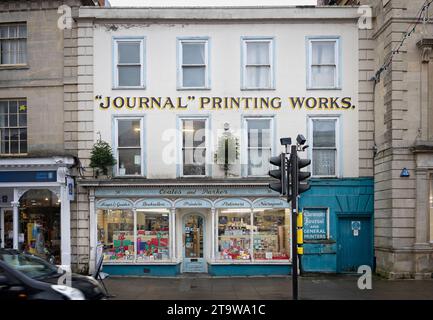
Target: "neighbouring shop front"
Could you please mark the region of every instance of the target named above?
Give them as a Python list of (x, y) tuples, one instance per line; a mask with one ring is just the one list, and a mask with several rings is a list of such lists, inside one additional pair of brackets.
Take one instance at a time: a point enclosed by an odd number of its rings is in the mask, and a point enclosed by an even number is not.
[(182, 185), (170, 186), (132, 186), (91, 188), (90, 206), (94, 212), (91, 216), (91, 229), (93, 234), (92, 261), (93, 268), (98, 255), (98, 247), (103, 250), (104, 271), (111, 274), (132, 275), (172, 275), (191, 272), (219, 275), (289, 274), (291, 261), (290, 241), (291, 219), (287, 202), (269, 189), (266, 185), (255, 186), (249, 185), (208, 185), (204, 186)]
[(24, 251), (63, 266), (69, 266), (71, 257), (70, 242), (70, 202), (73, 198), (73, 181), (69, 174), (69, 169), (74, 165), (74, 159), (69, 157), (52, 157), (48, 158), (40, 158), (0, 159), (0, 248), (11, 248)]

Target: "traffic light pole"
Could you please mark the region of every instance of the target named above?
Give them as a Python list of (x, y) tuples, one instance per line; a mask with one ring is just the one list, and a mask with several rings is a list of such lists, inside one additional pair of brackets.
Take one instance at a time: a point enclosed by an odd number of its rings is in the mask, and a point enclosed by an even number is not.
[(291, 190), (291, 192), (287, 192), (288, 196), (287, 201), (291, 201), (292, 215), (292, 300), (298, 300), (298, 263), (297, 240), (297, 206), (298, 184), (298, 165), (297, 146), (292, 144), (290, 155), (290, 179), (287, 179), (287, 190)]

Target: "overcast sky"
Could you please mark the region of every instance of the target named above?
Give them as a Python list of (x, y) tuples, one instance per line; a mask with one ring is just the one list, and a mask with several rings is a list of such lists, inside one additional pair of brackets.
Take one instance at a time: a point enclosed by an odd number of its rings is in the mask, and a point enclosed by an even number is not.
[(109, 0), (112, 6), (186, 6), (190, 5), (197, 6), (237, 6), (260, 5), (316, 5), (317, 0)]

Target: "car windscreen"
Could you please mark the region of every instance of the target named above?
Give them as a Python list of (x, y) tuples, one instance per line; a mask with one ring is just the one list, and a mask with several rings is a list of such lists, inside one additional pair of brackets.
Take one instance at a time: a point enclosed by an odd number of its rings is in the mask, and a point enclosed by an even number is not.
[(57, 267), (46, 262), (39, 258), (30, 255), (24, 254), (16, 254), (4, 253), (0, 252), (0, 259), (16, 270), (21, 272), (34, 279), (40, 279), (46, 277), (52, 276), (58, 273)]

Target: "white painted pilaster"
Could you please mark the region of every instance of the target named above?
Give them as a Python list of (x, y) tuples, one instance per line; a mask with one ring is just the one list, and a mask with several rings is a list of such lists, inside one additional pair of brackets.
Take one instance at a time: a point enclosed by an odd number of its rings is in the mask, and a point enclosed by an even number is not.
[(0, 211), (0, 240), (1, 242), (0, 247), (3, 248), (5, 247), (4, 243), (5, 239), (4, 232), (4, 208), (1, 208)]
[(214, 261), (215, 259), (216, 238), (216, 226), (217, 228), (216, 219), (216, 210), (215, 208), (211, 208), (211, 225), (212, 223), (211, 230), (211, 260)]
[(172, 260), (176, 260), (177, 256), (176, 251), (176, 210), (174, 207), (170, 209), (170, 219), (169, 230), (170, 244), (171, 258)]
[(11, 205), (13, 209), (13, 249), (18, 250), (18, 229), (19, 209), (19, 198), (18, 189), (14, 188), (14, 199), (12, 203), (11, 201)]
[(71, 266), (71, 223), (70, 206), (70, 202), (68, 198), (68, 192), (66, 183), (62, 183), (60, 187), (61, 214), (61, 260), (62, 268), (67, 269), (65, 270), (70, 270)]
[(89, 225), (90, 231), (89, 229), (90, 252), (89, 271), (91, 275), (95, 270), (96, 266), (96, 258), (97, 254), (96, 250), (97, 246), (97, 230), (96, 213), (95, 202), (94, 189), (90, 189), (89, 194)]

